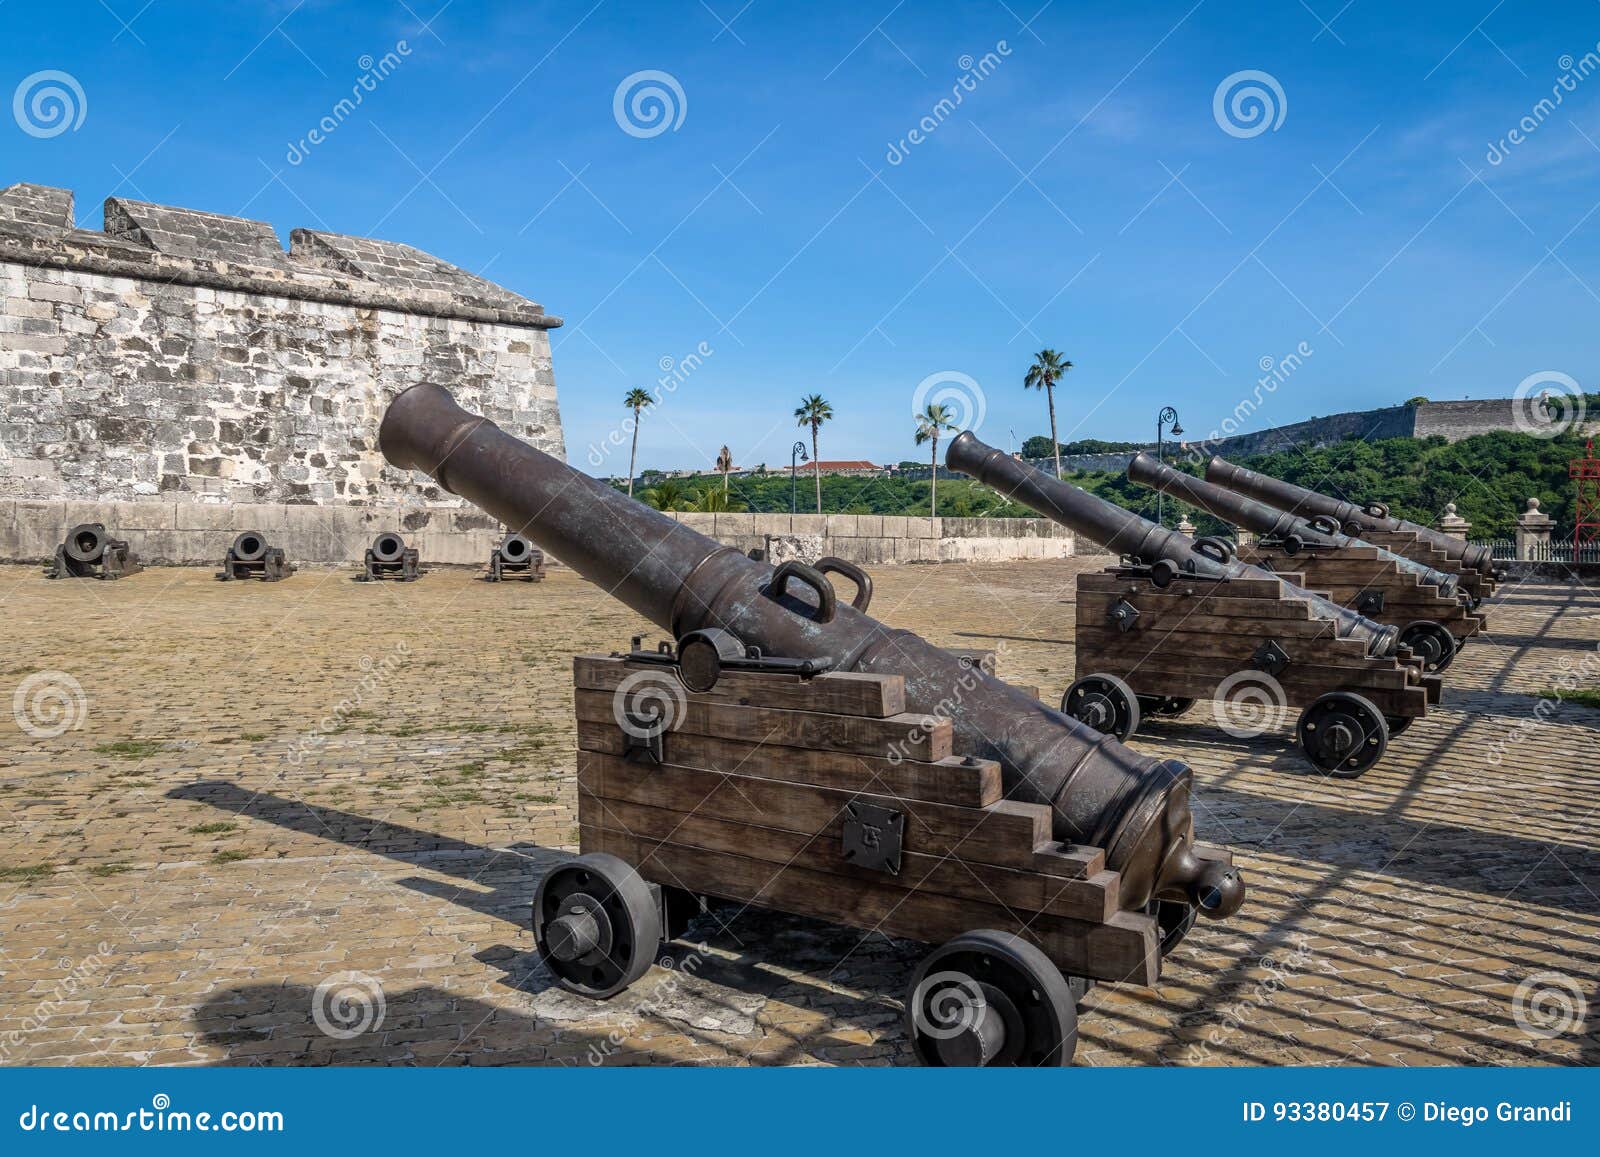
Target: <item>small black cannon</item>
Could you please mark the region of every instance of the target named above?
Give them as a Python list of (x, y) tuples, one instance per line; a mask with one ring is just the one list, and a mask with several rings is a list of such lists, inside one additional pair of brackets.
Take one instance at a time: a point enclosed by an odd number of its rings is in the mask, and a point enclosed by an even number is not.
[(47, 578), (92, 578), (113, 580), (141, 571), (143, 567), (127, 542), (110, 536), (103, 523), (88, 523), (74, 526), (56, 549), (53, 563), (45, 572)]
[(415, 581), (422, 573), (419, 566), (419, 552), (416, 548), (408, 547), (401, 535), (395, 532), (380, 532), (364, 554), (364, 572), (357, 580), (367, 582), (387, 580), (406, 582)]
[(1286, 512), (1166, 465), (1140, 451), (1131, 460), (1126, 474), (1130, 480), (1160, 490), (1258, 536), (1256, 543), (1235, 548), (1240, 558), (1274, 571), (1295, 571), (1304, 575), (1305, 585), (1375, 621), (1400, 626), (1400, 642), (1423, 660), (1426, 672), (1445, 671), (1466, 639), (1483, 630), (1484, 616), (1472, 613), (1458, 573), (1447, 573), (1344, 532), (1340, 524), (1328, 516)]
[(262, 581), (279, 581), (293, 574), (295, 567), (288, 562), (283, 549), (270, 546), (264, 535), (257, 531), (248, 530), (237, 534), (228, 550), (222, 564), (223, 569), (215, 575), (219, 580), (228, 581), (256, 578)]
[(1333, 497), (1247, 469), (1213, 456), (1206, 465), (1206, 480), (1279, 509), (1307, 517), (1322, 516), (1352, 535), (1440, 569), (1459, 570), (1475, 605), (1493, 593), (1495, 583), (1505, 576), (1496, 569), (1490, 547), (1470, 544), (1445, 532), (1390, 515), (1388, 505), (1378, 502), (1359, 504)]
[[(1063, 710), (1121, 739), (1135, 732), (1145, 714), (1173, 716), (1186, 712), (1199, 699), (1213, 700), (1218, 723), (1236, 733), (1259, 734), (1267, 728), (1255, 724), (1281, 707), (1302, 707), (1296, 727), (1297, 740), (1314, 767), (1341, 778), (1357, 777), (1382, 758), (1390, 737), (1421, 717), (1441, 693), (1440, 681), (1399, 641), (1400, 627), (1379, 623), (1304, 588), (1297, 574), (1277, 573), (1238, 560), (1229, 539), (1194, 539), (1156, 524), (987, 446), (968, 431), (951, 440), (946, 463), (1123, 557), (1106, 571), (1078, 575), (1074, 655), (1077, 675), (1063, 698)], [(1232, 725), (1247, 710), (1253, 720), (1248, 728)]]
[[(440, 386), (415, 385), (393, 400), (378, 432), (381, 452), (395, 466), (417, 470), (545, 545), (575, 571), (672, 635), (662, 649), (576, 659), (580, 858), (547, 874), (535, 901), (534, 930), (542, 959), (567, 989), (602, 999), (618, 994), (650, 968), (663, 939), (680, 934), (682, 913), (709, 898), (775, 908), (944, 946), (931, 953), (908, 993), (907, 1025), (918, 1055), (931, 1064), (1067, 1064), (1076, 1041), (1076, 999), (1093, 979), (1154, 984), (1162, 961), (1199, 916), (1226, 918), (1242, 905), (1246, 889), (1227, 852), (1195, 842), (1188, 766), (1142, 755), (908, 631), (893, 630), (865, 614), (873, 585), (861, 570), (837, 558), (771, 567), (696, 532), (465, 412)], [(845, 602), (828, 576), (847, 578), (855, 593)]]
[(543, 581), (544, 573), (544, 554), (524, 535), (512, 532), (506, 534), (492, 550), (488, 570), (484, 577), (486, 581), (498, 582), (508, 578), (521, 578), (531, 582)]

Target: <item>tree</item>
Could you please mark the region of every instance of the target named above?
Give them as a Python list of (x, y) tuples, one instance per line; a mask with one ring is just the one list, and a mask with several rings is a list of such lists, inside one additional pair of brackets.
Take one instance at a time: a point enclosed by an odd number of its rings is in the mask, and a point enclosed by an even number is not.
[(660, 511), (678, 511), (686, 508), (690, 500), (690, 493), (677, 480), (669, 478), (663, 480), (650, 489), (642, 492), (640, 498), (648, 505)]
[(802, 403), (794, 412), (798, 426), (809, 426), (811, 432), (812, 454), (816, 493), (817, 514), (822, 514), (820, 471), (820, 461), (818, 455), (818, 432), (820, 425), (834, 416), (830, 404), (819, 395), (813, 394), (802, 399)]
[(739, 500), (731, 498), (726, 491), (719, 490), (713, 485), (702, 489), (692, 507), (694, 511), (708, 513), (726, 513), (743, 512), (747, 509), (746, 504)]
[(634, 417), (632, 436), (632, 446), (630, 454), (630, 465), (627, 492), (632, 497), (636, 460), (639, 425), (643, 409), (653, 404), (653, 398), (646, 390), (635, 387), (625, 395), (624, 403), (626, 407), (632, 410)]
[(933, 517), (937, 517), (937, 476), (938, 460), (937, 447), (941, 432), (956, 428), (946, 405), (930, 403), (922, 413), (916, 415), (916, 428), (915, 439), (917, 445), (932, 442), (931, 457), (933, 469), (930, 492), (930, 509)]
[(1050, 441), (1055, 462), (1055, 472), (1057, 479), (1061, 475), (1059, 446), (1053, 394), (1053, 387), (1074, 364), (1050, 348), (1037, 352), (1035, 362), (1026, 373), (1024, 381), (1025, 387), (1043, 389), (1047, 395), (1050, 425)]
[(725, 497), (728, 493), (729, 477), (734, 464), (730, 448), (724, 444), (719, 451), (716, 463), (716, 467), (723, 477), (723, 493)]

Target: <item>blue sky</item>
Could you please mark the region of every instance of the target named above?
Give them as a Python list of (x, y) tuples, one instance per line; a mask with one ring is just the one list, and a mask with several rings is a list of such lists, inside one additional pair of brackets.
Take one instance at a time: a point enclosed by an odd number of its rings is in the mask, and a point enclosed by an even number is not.
[[(1057, 395), (1061, 437), (1149, 438), (1157, 409), (1175, 404), (1189, 433), (1204, 436), (1255, 390), (1264, 360), (1311, 350), (1245, 428), (1406, 399), (1504, 396), (1530, 374), (1557, 370), (1594, 389), (1593, 337), (1600, 314), (1600, 75), (1598, 3), (1226, 3), (856, 2), (525, 3), (415, 0), (195, 3), (182, 0), (2, 0), (0, 13), (0, 96), (40, 69), (64, 70), (80, 83), (88, 107), (78, 129), (36, 139), (0, 118), (0, 184), (23, 180), (73, 187), (82, 224), (98, 227), (100, 202), (112, 193), (262, 219), (410, 242), (527, 295), (569, 322), (552, 337), (571, 461), (618, 426), (623, 393), (704, 343), (712, 352), (643, 426), (641, 466), (706, 466), (724, 441), (743, 465), (787, 460), (799, 396), (822, 392), (838, 415), (823, 433), (823, 457), (896, 461), (923, 455), (912, 441), (912, 397), (933, 374), (983, 398), (982, 436), (1001, 446), (1047, 429), (1043, 398), (1020, 385), (1032, 351), (1048, 344), (1076, 362)], [(673, 128), (616, 116), (623, 79), (648, 70), (672, 77)], [(288, 154), (386, 52), (400, 62), (323, 141), (292, 164)], [(1215, 107), (1224, 79), (1251, 70), (1269, 75), (1270, 129)], [(1493, 164), (1486, 154), (1527, 116), (1535, 127)], [(935, 110), (968, 76), (959, 108)], [(925, 116), (935, 127), (915, 144), (907, 136)]]

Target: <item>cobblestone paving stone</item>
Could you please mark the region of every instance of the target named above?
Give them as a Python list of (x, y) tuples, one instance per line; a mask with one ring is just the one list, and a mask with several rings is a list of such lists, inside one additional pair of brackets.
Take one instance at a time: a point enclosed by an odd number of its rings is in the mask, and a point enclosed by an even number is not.
[[(350, 571), (304, 571), (283, 584), (219, 584), (202, 570), (152, 570), (116, 583), (42, 581), (34, 568), (0, 567), (0, 694), (64, 671), (82, 685), (81, 726), (53, 737), (0, 726), (0, 1064), (902, 1064), (909, 1059), (898, 1004), (922, 946), (757, 910), (720, 909), (629, 993), (603, 1006), (567, 996), (537, 964), (525, 917), (539, 873), (575, 850), (570, 656), (660, 634), (564, 569), (539, 585), (477, 583), (467, 571), (438, 571), (411, 585), (352, 583)], [(1253, 890), (1238, 918), (1198, 928), (1170, 959), (1159, 989), (1098, 988), (1082, 1019), (1078, 1064), (1600, 1063), (1600, 711), (1566, 702), (1535, 724), (1540, 695), (1568, 671), (1600, 686), (1600, 591), (1565, 585), (1506, 587), (1493, 608), (1493, 633), (1457, 659), (1442, 708), (1393, 742), (1389, 757), (1358, 782), (1322, 779), (1304, 769), (1283, 726), (1251, 741), (1228, 738), (1203, 704), (1181, 720), (1151, 724), (1133, 744), (1195, 765), (1202, 838), (1234, 847)], [(1103, 559), (879, 569), (875, 613), (947, 645), (1000, 647), (1000, 675), (1057, 699), (1070, 679), (1073, 576)]]

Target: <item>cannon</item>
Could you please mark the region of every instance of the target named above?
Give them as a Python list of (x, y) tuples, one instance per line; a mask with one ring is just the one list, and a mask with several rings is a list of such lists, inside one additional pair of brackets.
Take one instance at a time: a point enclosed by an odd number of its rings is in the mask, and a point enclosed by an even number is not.
[(419, 567), (419, 552), (416, 548), (408, 547), (401, 535), (395, 532), (380, 532), (364, 554), (364, 571), (356, 580), (367, 582), (387, 580), (406, 582), (415, 581), (422, 573)]
[(73, 526), (56, 549), (53, 562), (45, 571), (46, 578), (91, 578), (114, 580), (144, 569), (126, 541), (113, 538), (102, 523), (90, 523)]
[(1360, 504), (1338, 499), (1247, 469), (1213, 456), (1206, 465), (1206, 480), (1276, 508), (1308, 517), (1322, 516), (1352, 535), (1442, 570), (1458, 571), (1476, 607), (1491, 594), (1504, 573), (1496, 570), (1490, 547), (1471, 544), (1439, 530), (1392, 516), (1384, 502)]
[(544, 555), (526, 536), (513, 532), (506, 534), (492, 550), (488, 570), (484, 577), (486, 581), (498, 582), (510, 577), (519, 577), (531, 582), (543, 581), (544, 573)]
[(1304, 585), (1376, 621), (1400, 626), (1400, 642), (1423, 660), (1424, 671), (1435, 672), (1448, 668), (1463, 641), (1483, 630), (1484, 617), (1469, 610), (1459, 574), (1446, 573), (1345, 533), (1336, 521), (1325, 515), (1306, 516), (1283, 511), (1165, 465), (1146, 453), (1138, 452), (1126, 469), (1129, 480), (1160, 490), (1259, 537), (1254, 543), (1235, 546), (1239, 558), (1271, 570), (1291, 570), (1304, 575)]
[(1259, 734), (1264, 727), (1234, 725), (1242, 711), (1261, 716), (1265, 707), (1301, 707), (1295, 736), (1311, 764), (1335, 777), (1356, 778), (1382, 758), (1390, 737), (1424, 715), (1441, 694), (1441, 680), (1400, 642), (1400, 627), (1375, 622), (1300, 586), (1298, 574), (1272, 572), (1238, 560), (1228, 539), (1190, 539), (1053, 477), (983, 443), (967, 430), (951, 441), (946, 465), (1055, 520), (1122, 557), (1118, 565), (1078, 575), (1074, 680), (1063, 697), (1062, 710), (1121, 739), (1135, 732), (1146, 714), (1177, 717), (1203, 698), (1213, 700), (1216, 720), (1231, 731)]
[[(1244, 902), (1244, 882), (1225, 851), (1195, 843), (1190, 797), (1193, 771), (1179, 761), (1145, 757), (913, 634), (870, 618), (871, 578), (842, 559), (771, 566), (697, 533), (466, 412), (441, 386), (423, 383), (396, 396), (382, 419), (378, 445), (390, 464), (418, 471), (529, 536), (671, 636), (665, 647), (576, 660), (581, 856), (544, 876), (535, 899), (532, 924), (541, 957), (567, 989), (604, 1000), (638, 980), (689, 912), (711, 899), (761, 905), (915, 940), (944, 941), (907, 995), (908, 1030), (918, 1056), (932, 1064), (1068, 1063), (1076, 1036), (1076, 1000), (1093, 980), (1155, 982), (1162, 958), (1200, 917), (1226, 918)], [(850, 601), (839, 598), (830, 575), (852, 584)], [(1003, 890), (982, 896), (971, 885), (993, 879)]]
[(247, 530), (236, 535), (224, 558), (221, 571), (216, 574), (216, 578), (223, 581), (245, 580), (255, 578), (265, 581), (279, 581), (293, 574), (295, 567), (288, 562), (283, 549), (270, 546), (264, 535), (254, 530)]

